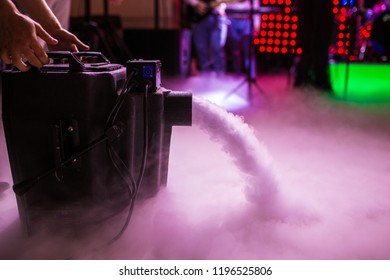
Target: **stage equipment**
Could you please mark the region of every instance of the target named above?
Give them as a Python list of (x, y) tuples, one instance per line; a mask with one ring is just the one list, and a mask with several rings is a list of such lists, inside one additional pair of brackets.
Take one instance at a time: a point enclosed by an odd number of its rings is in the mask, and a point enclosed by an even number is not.
[(372, 25), (371, 38), (374, 42), (375, 43), (379, 45), (378, 47), (380, 48), (382, 53), (386, 55), (389, 60), (390, 58), (390, 36), (389, 38), (390, 30), (390, 10), (387, 10), (379, 14), (375, 19)]
[(249, 15), (250, 27), (249, 35), (248, 54), (249, 54), (248, 59), (249, 63), (245, 70), (246, 70), (245, 75), (245, 79), (241, 82), (226, 95), (225, 99), (236, 92), (240, 87), (247, 85), (247, 98), (250, 103), (252, 102), (252, 85), (259, 91), (257, 92), (261, 93), (265, 98), (266, 96), (263, 90), (256, 81), (255, 77), (252, 77), (252, 73), (256, 71), (255, 66), (256, 68), (256, 60), (254, 60), (255, 56), (253, 37), (254, 33), (254, 15), (257, 14), (273, 12), (277, 11), (281, 11), (281, 9), (277, 7), (254, 7), (254, 0), (250, 0), (250, 9), (235, 10), (231, 9), (226, 9), (226, 14), (234, 14)]
[(356, 46), (358, 41), (357, 35), (359, 27), (361, 20), (361, 16), (358, 12), (358, 10), (356, 7), (352, 7), (348, 13), (349, 15), (349, 19), (347, 22), (346, 26), (347, 34), (351, 34), (349, 36), (349, 43), (347, 47), (346, 64), (345, 78), (344, 91), (344, 99), (348, 98), (347, 97), (349, 80), (350, 68), (351, 58), (354, 54), (354, 50), (356, 50)]
[(390, 58), (390, 41), (388, 35), (390, 31), (390, 3), (386, 3), (386, 1), (381, 2), (370, 9), (369, 7), (362, 17), (364, 20), (360, 27), (359, 32), (360, 37), (359, 54), (358, 61), (380, 62), (387, 62)]
[(122, 31), (121, 20), (119, 17), (114, 17), (109, 15), (109, 0), (103, 0), (103, 15), (99, 17), (91, 17), (91, 0), (84, 0), (84, 17), (71, 17), (71, 30), (84, 42), (90, 46), (90, 50), (104, 53), (111, 62), (123, 64), (129, 59), (134, 58), (124, 41), (118, 33), (118, 29)]
[(124, 31), (124, 41), (130, 46), (131, 52), (135, 58), (141, 58), (153, 60), (158, 58), (164, 66), (162, 70), (164, 75), (169, 76), (174, 76), (178, 75), (183, 76), (189, 76), (191, 65), (191, 38), (192, 34), (190, 29), (162, 29), (158, 30), (152, 29), (128, 29)]
[(54, 62), (39, 69), (33, 69), (25, 73), (15, 69), (2, 72), (3, 119), (6, 141), (20, 218), (28, 233), (32, 233), (39, 226), (76, 229), (91, 225), (100, 224), (129, 208), (127, 226), (136, 198), (142, 199), (155, 195), (161, 186), (166, 186), (171, 133), (172, 126), (179, 125), (190, 126), (192, 119), (192, 95), (187, 92), (174, 92), (161, 87), (161, 61), (134, 60), (126, 62), (126, 67), (119, 64), (111, 64), (101, 53), (85, 52), (76, 53), (64, 52), (48, 53)]

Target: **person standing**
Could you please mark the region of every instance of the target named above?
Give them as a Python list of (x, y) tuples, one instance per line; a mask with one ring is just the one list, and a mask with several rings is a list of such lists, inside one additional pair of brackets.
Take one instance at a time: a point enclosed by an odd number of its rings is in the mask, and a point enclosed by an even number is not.
[(258, 0), (245, 0), (243, 1), (227, 3), (226, 10), (230, 22), (228, 32), (228, 47), (230, 56), (229, 56), (231, 63), (232, 69), (234, 73), (242, 73), (243, 69), (247, 75), (249, 70), (251, 79), (256, 79), (256, 59), (251, 40), (253, 40), (253, 32), (259, 28), (260, 19), (258, 14), (251, 14), (251, 8), (255, 9), (259, 7)]
[(225, 4), (219, 1), (205, 0), (186, 0), (186, 2), (189, 6), (191, 11), (188, 16), (189, 16), (192, 23), (193, 40), (196, 52), (197, 62), (198, 67), (201, 72), (209, 72), (213, 70), (218, 73), (223, 73), (225, 70), (225, 63), (224, 46), (226, 42), (227, 26), (227, 19), (224, 11), (225, 7)]

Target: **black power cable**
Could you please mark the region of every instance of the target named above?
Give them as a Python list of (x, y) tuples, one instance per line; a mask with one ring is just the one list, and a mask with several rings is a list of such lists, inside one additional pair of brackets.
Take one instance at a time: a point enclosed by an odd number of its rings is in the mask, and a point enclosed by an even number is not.
[[(118, 97), (111, 112), (110, 113), (107, 119), (105, 133), (101, 136), (93, 141), (82, 148), (75, 154), (64, 160), (59, 163), (61, 167), (63, 167), (71, 163), (75, 160), (79, 158), (91, 150), (96, 146), (108, 140), (112, 140), (121, 136), (121, 132), (120, 125), (115, 123), (116, 117), (122, 105), (125, 98), (133, 85), (129, 83), (136, 72), (134, 70), (129, 76), (125, 83), (125, 85)], [(56, 168), (54, 167), (46, 170), (42, 172), (38, 175), (33, 178), (28, 179), (14, 185), (13, 189), (16, 194), (21, 196), (27, 192), (34, 187), (36, 183), (48, 176), (56, 173)]]
[[(149, 85), (147, 84), (145, 88), (145, 92), (143, 100), (144, 120), (143, 126), (144, 130), (143, 135), (144, 139), (142, 159), (140, 171), (136, 181), (129, 168), (123, 161), (115, 150), (110, 141), (106, 141), (106, 150), (114, 167), (120, 176), (124, 181), (126, 183), (128, 195), (128, 202), (127, 207), (129, 208), (127, 214), (124, 224), (118, 233), (101, 247), (111, 245), (119, 239), (126, 230), (130, 222), (139, 190), (142, 182), (143, 177), (146, 167), (146, 163), (148, 151), (148, 132), (149, 128), (148, 107), (148, 101)], [(118, 96), (110, 113), (106, 121), (106, 129), (115, 126), (117, 123), (117, 117), (126, 99), (129, 95), (131, 90), (134, 85), (132, 81), (133, 76), (137, 73), (137, 70), (133, 70), (129, 75), (121, 92)], [(121, 213), (124, 209), (123, 207), (117, 211), (98, 221), (93, 223), (94, 224), (101, 223)], [(100, 249), (98, 247), (94, 250)]]
[[(122, 90), (115, 101), (114, 105), (107, 118), (105, 126), (105, 134), (88, 144), (77, 153), (62, 161), (60, 166), (65, 166), (71, 163), (102, 143), (106, 141), (106, 149), (109, 156), (114, 167), (125, 182), (127, 187), (128, 197), (128, 203), (123, 207), (117, 208), (110, 214), (96, 221), (84, 221), (80, 224), (89, 225), (94, 225), (99, 224), (121, 213), (127, 206), (129, 209), (125, 222), (119, 233), (114, 236), (106, 245), (110, 245), (121, 237), (127, 228), (130, 222), (138, 192), (141, 184), (146, 167), (146, 162), (148, 150), (148, 125), (149, 121), (148, 116), (148, 97), (149, 85), (146, 85), (143, 103), (144, 116), (143, 125), (144, 130), (143, 135), (144, 139), (142, 160), (139, 174), (136, 181), (128, 166), (124, 163), (111, 144), (114, 140), (120, 137), (123, 133), (123, 126), (117, 121), (117, 117), (126, 99), (129, 95), (132, 88), (134, 86), (133, 77), (138, 71), (134, 70), (129, 75)], [(14, 192), (19, 195), (22, 195), (29, 191), (37, 183), (46, 177), (57, 172), (54, 167), (43, 172), (34, 178), (22, 182), (18, 184), (14, 185)]]
[[(144, 141), (141, 168), (137, 179), (134, 183), (133, 175), (129, 172), (125, 172), (128, 174), (123, 174), (123, 166), (127, 166), (121, 161), (121, 167), (119, 167), (116, 160), (113, 160), (112, 155), (117, 154), (110, 148), (109, 153), (112, 159), (114, 166), (119, 168), (117, 170), (118, 172), (128, 185), (128, 191), (130, 200), (128, 213), (124, 224), (119, 232), (109, 241), (104, 246), (108, 246), (117, 241), (123, 234), (127, 228), (130, 222), (134, 208), (134, 207), (146, 167), (146, 162), (148, 151), (148, 121), (149, 123), (148, 114), (148, 93), (149, 87), (150, 86), (146, 85), (143, 103), (144, 107), (144, 126), (143, 124), (144, 132)], [(127, 178), (132, 178), (130, 186)], [(130, 188), (133, 187), (133, 190)], [(120, 108), (121, 106), (117, 107)]]

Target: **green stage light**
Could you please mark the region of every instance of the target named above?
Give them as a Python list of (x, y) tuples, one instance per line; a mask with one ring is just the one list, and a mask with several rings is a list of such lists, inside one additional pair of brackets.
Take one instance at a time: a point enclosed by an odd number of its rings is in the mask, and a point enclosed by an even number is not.
[(333, 90), (337, 99), (341, 99), (346, 101), (370, 103), (390, 102), (390, 64), (366, 63), (353, 62), (348, 64), (344, 62), (345, 63), (330, 63), (330, 76)]

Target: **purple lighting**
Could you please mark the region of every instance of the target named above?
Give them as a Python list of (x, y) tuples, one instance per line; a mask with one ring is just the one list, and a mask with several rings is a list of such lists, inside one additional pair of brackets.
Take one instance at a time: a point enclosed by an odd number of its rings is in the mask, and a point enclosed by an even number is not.
[[(241, 109), (239, 117), (205, 101), (202, 95), (194, 91), (193, 127), (173, 127), (168, 181), (168, 185), (153, 198), (136, 205), (130, 225), (121, 239), (107, 247), (98, 247), (115, 234), (120, 225), (111, 225), (104, 230), (96, 230), (86, 238), (71, 236), (63, 238), (44, 235), (27, 238), (21, 234), (14, 195), (10, 188), (0, 193), (0, 259), (44, 259), (48, 258), (99, 259), (277, 259), (287, 260), (296, 259), (366, 259), (373, 260), (390, 258), (390, 176), (390, 133), (389, 129), (390, 109), (389, 104), (355, 105), (338, 102), (320, 94), (314, 90), (298, 91), (286, 87), (286, 77), (259, 77), (259, 81), (270, 100), (266, 103), (261, 96), (255, 95), (252, 105)], [(187, 90), (201, 84), (205, 90), (211, 79), (198, 77), (195, 84), (193, 80), (169, 82), (169, 88)], [(4, 144), (0, 141), (0, 181), (9, 181), (9, 172)], [(229, 92), (230, 86), (222, 89), (225, 95)]]

